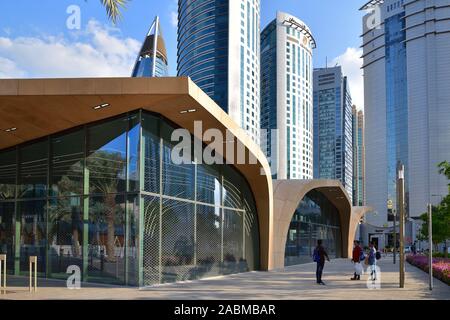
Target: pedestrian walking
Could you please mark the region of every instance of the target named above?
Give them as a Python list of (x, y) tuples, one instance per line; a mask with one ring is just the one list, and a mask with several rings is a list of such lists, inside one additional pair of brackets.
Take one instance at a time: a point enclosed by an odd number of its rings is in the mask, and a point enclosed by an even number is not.
[(371, 279), (372, 281), (376, 281), (376, 262), (377, 258), (376, 257), (377, 251), (373, 242), (370, 242), (369, 246), (368, 265), (370, 266), (371, 270), (371, 275), (370, 273)]
[(317, 246), (314, 251), (313, 257), (315, 262), (317, 263), (316, 270), (316, 280), (317, 284), (325, 285), (325, 284), (322, 280), (322, 275), (325, 263), (325, 259), (330, 260), (326, 251), (322, 244), (322, 240), (317, 240)]
[(354, 269), (355, 269), (353, 278), (349, 278), (352, 280), (360, 280), (360, 276), (362, 273), (363, 267), (362, 269), (361, 261), (365, 259), (365, 256), (359, 241), (355, 240), (354, 242), (354, 246), (352, 254), (352, 261), (354, 265)]

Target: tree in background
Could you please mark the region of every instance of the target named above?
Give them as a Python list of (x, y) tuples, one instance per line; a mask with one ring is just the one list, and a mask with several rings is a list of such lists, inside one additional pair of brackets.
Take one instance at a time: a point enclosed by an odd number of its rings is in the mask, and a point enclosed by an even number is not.
[(100, 1), (105, 8), (108, 16), (111, 21), (115, 24), (121, 17), (121, 8), (124, 8), (129, 0), (100, 0)]
[[(433, 240), (433, 244), (436, 245), (439, 243), (445, 242), (445, 257), (448, 257), (447, 241), (450, 237), (450, 183), (449, 185), (449, 194), (443, 198), (440, 204), (432, 207), (432, 222)], [(424, 221), (422, 226), (421, 233), (421, 239), (428, 239), (428, 213), (423, 213), (420, 218)], [(450, 180), (450, 162), (444, 161), (438, 165), (439, 169), (439, 173), (444, 175)]]

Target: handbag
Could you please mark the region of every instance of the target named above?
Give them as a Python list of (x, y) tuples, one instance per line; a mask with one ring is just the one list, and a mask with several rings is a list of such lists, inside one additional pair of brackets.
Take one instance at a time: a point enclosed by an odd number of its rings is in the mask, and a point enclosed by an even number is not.
[(361, 264), (359, 263), (355, 263), (355, 271), (356, 275), (362, 275), (363, 271), (363, 268)]
[(364, 264), (365, 262), (365, 265), (369, 265), (369, 258), (367, 255), (365, 258)]

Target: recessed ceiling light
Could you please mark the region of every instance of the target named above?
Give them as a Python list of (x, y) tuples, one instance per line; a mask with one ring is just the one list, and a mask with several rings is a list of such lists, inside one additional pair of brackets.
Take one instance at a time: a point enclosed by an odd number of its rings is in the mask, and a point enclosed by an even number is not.
[(6, 132), (12, 132), (17, 130), (17, 128), (15, 127), (11, 127), (13, 128), (9, 128), (4, 131)]
[(195, 109), (187, 109), (189, 110), (184, 110), (180, 111), (180, 114), (192, 113), (198, 111)]
[(105, 108), (105, 107), (109, 107), (111, 105), (108, 103), (103, 103), (105, 104), (101, 104), (93, 107), (94, 110), (97, 110)]

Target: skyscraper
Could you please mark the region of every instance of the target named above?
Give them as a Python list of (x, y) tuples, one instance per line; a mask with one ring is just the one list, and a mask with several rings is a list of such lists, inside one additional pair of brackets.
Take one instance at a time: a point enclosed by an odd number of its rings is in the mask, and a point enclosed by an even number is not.
[[(272, 169), (277, 168), (277, 172), (273, 171), (275, 177), (279, 179), (313, 179), (313, 130), (312, 107), (313, 103), (312, 90), (312, 64), (313, 50), (317, 45), (308, 26), (297, 18), (286, 13), (278, 12), (276, 18), (261, 32), (261, 129), (267, 129), (268, 137), (263, 145), (263, 149), (271, 161)], [(278, 129), (278, 137), (271, 143), (271, 133), (272, 129)]]
[[(450, 158), (450, 114), (448, 104), (450, 97), (450, 24), (449, 0), (387, 0), (385, 1), (371, 1), (360, 9), (371, 10), (363, 19), (363, 45), (366, 130), (366, 190), (367, 204), (376, 208), (377, 215), (368, 215), (367, 220), (371, 225), (385, 227), (390, 225), (389, 213), (397, 208), (396, 197), (396, 171), (399, 161), (405, 165), (406, 212), (409, 217), (417, 217), (425, 211), (428, 202), (437, 203), (441, 199), (432, 195), (443, 195), (447, 193), (447, 180), (438, 174), (437, 164)], [(376, 235), (385, 243), (391, 242), (389, 235)], [(407, 231), (415, 228), (407, 227)]]
[(365, 153), (364, 130), (364, 115), (362, 110), (358, 111), (355, 105), (352, 108), (353, 130), (352, 139), (353, 137), (353, 206), (365, 206)]
[(250, 135), (254, 141), (259, 142), (260, 132), (260, 61), (259, 57), (260, 49), (260, 0), (206, 0), (202, 1), (188, 0), (180, 0), (178, 8), (179, 17), (178, 26), (178, 76), (188, 76), (204, 91)]
[(353, 192), (353, 145), (352, 136), (353, 132), (352, 123), (352, 101), (347, 78), (343, 75), (341, 66), (330, 68), (322, 68), (314, 70), (314, 179), (337, 179), (342, 182), (350, 198), (352, 198)]
[(132, 77), (163, 77), (168, 76), (168, 62), (166, 50), (158, 16), (156, 16), (150, 28), (144, 41), (138, 56), (132, 73)]

